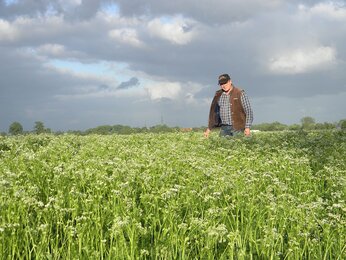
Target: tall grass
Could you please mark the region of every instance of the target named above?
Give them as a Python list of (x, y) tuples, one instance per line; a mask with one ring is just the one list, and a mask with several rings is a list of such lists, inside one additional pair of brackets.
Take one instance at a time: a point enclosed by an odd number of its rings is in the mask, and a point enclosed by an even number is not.
[(214, 135), (205, 140), (200, 133), (141, 134), (126, 136), (79, 136), (71, 135), (57, 136), (49, 135), (13, 137), (1, 137), (0, 145), (0, 259), (202, 259), (346, 259), (345, 199), (346, 132), (300, 133), (257, 134), (250, 138), (221, 139)]

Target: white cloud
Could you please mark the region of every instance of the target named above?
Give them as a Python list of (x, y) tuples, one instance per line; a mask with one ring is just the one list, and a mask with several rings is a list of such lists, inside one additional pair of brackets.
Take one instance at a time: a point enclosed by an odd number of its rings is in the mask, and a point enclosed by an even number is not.
[(14, 27), (8, 22), (4, 20), (0, 19), (0, 41), (3, 40), (13, 40), (17, 38), (18, 34), (18, 32), (16, 28)]
[(317, 16), (335, 19), (340, 20), (346, 19), (346, 8), (345, 4), (341, 4), (337, 2), (329, 2), (325, 3), (320, 3), (315, 5), (310, 8), (305, 6), (306, 5), (299, 5), (299, 9), (301, 13), (305, 16)]
[(271, 58), (269, 64), (269, 70), (275, 73), (287, 74), (291, 74), (304, 73), (310, 71), (317, 70), (321, 68), (332, 65), (336, 60), (336, 52), (334, 48), (330, 47), (325, 47), (321, 46), (321, 47), (302, 49), (291, 50), (277, 55)]
[(34, 18), (24, 16), (20, 16), (11, 22), (11, 23), (0, 19), (0, 39), (15, 40), (21, 44), (25, 44), (27, 40), (33, 39), (40, 41), (44, 37), (51, 37), (60, 34), (68, 33), (69, 29), (68, 25), (64, 21), (63, 16), (42, 16)]
[(82, 4), (82, 0), (60, 0), (58, 1), (60, 5), (65, 11), (70, 9), (73, 8), (74, 8), (81, 5)]
[(45, 54), (56, 56), (63, 55), (65, 52), (65, 47), (63, 45), (57, 44), (44, 44), (46, 45), (42, 45), (38, 48), (38, 52)]
[(179, 83), (161, 82), (155, 82), (149, 86), (145, 87), (148, 93), (150, 98), (153, 100), (164, 98), (175, 99), (178, 97), (181, 91), (181, 87)]
[(138, 35), (136, 30), (131, 28), (124, 28), (120, 29), (116, 29), (109, 31), (109, 34), (108, 34), (110, 38), (117, 40), (125, 44), (130, 44), (131, 46), (138, 47), (143, 47), (144, 45), (144, 43), (139, 40)]
[(182, 17), (174, 17), (176, 18), (169, 19), (157, 18), (152, 20), (148, 23), (148, 27), (149, 31), (152, 35), (171, 42), (172, 43), (180, 45), (184, 45), (192, 41), (197, 32), (191, 29), (192, 21), (187, 19), (183, 19)]

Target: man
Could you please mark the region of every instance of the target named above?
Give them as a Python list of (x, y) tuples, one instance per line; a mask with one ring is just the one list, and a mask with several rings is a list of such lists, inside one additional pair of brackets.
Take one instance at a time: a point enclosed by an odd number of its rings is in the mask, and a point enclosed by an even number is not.
[(217, 127), (221, 127), (220, 136), (233, 136), (239, 134), (243, 132), (245, 136), (250, 136), (250, 128), (252, 124), (253, 120), (253, 112), (250, 104), (249, 99), (244, 90), (238, 88), (233, 85), (230, 76), (227, 74), (223, 74), (218, 77), (218, 82), (221, 89), (216, 92), (211, 104), (208, 123), (208, 127), (204, 133), (205, 137), (208, 137), (212, 129)]

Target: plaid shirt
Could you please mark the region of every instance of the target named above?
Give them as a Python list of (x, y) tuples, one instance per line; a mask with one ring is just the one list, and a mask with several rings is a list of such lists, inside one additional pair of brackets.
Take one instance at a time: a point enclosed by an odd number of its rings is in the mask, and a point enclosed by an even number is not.
[[(220, 116), (222, 124), (227, 125), (232, 125), (231, 108), (230, 96), (225, 93), (222, 93), (219, 99), (218, 104), (220, 108)], [(245, 128), (250, 128), (252, 124), (253, 120), (253, 111), (252, 111), (248, 96), (247, 97), (246, 93), (242, 90), (241, 99), (242, 106), (246, 115), (246, 119)]]

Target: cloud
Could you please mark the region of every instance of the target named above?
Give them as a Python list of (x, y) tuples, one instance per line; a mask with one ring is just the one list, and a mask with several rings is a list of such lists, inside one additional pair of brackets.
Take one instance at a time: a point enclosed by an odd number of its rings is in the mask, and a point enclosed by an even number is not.
[(210, 0), (199, 0), (198, 3), (195, 1), (177, 0), (173, 1), (165, 0), (161, 1), (153, 0), (148, 0), (144, 1), (138, 0), (134, 0), (130, 1), (126, 0), (116, 0), (117, 3), (121, 12), (125, 16), (143, 16), (143, 15), (156, 17), (164, 15), (171, 16), (181, 14), (192, 19), (209, 25), (222, 24), (238, 21), (243, 21), (248, 19), (262, 11), (274, 10), (282, 5), (285, 2), (282, 0), (214, 0), (211, 4)]
[(181, 87), (179, 83), (165, 82), (156, 82), (158, 83), (150, 84), (150, 86), (146, 86), (145, 88), (149, 95), (152, 100), (156, 100), (166, 98), (172, 100), (178, 98), (182, 88)]
[(194, 22), (188, 19), (185, 19), (181, 17), (173, 17), (171, 18), (158, 18), (151, 20), (148, 24), (148, 29), (151, 34), (160, 38), (168, 41), (174, 44), (183, 45), (188, 43), (192, 41), (196, 33), (193, 29), (193, 24)]
[(65, 52), (65, 46), (58, 44), (45, 44), (38, 47), (37, 51), (42, 54), (45, 54), (51, 56), (62, 56)]
[[(327, 94), (310, 97), (296, 98), (289, 98), (282, 96), (256, 98), (250, 99), (254, 112), (255, 124), (262, 122), (271, 122), (278, 121), (282, 123), (289, 124), (300, 123), (301, 118), (308, 116), (315, 118), (317, 122), (338, 122), (340, 119), (345, 118), (345, 113), (343, 109), (344, 105), (343, 104), (346, 97), (346, 90), (338, 94)], [(268, 120), (268, 111), (270, 114), (272, 120)]]
[(18, 36), (18, 32), (16, 28), (11, 25), (8, 21), (1, 19), (0, 20), (0, 42), (5, 40), (10, 41), (15, 40)]
[[(211, 100), (217, 88), (217, 76), (222, 73), (230, 73), (235, 85), (243, 88), (254, 103), (255, 118), (262, 121), (285, 120), (288, 114), (292, 120), (300, 121), (301, 113), (292, 107), (296, 104), (304, 104), (304, 100), (309, 100), (309, 110), (317, 119), (328, 118), (332, 105), (325, 109), (317, 109), (326, 95), (344, 97), (345, 88), (346, 44), (345, 1), (305, 0), (216, 0), (212, 2), (208, 0), (174, 0), (139, 0), (36, 0), (14, 1), (9, 6), (0, 0), (0, 131), (4, 131), (11, 122), (18, 121), (30, 126), (34, 121), (42, 121), (53, 129), (93, 127), (99, 124), (117, 123), (135, 125), (160, 123), (161, 114), (166, 122), (175, 125), (205, 125)], [(341, 97), (330, 103), (339, 109), (338, 117), (345, 115), (346, 107)], [(254, 101), (264, 98), (269, 105)], [(281, 107), (281, 100), (285, 100), (285, 106)]]
[[(42, 39), (48, 39), (56, 36), (60, 34), (66, 34), (69, 30), (68, 26), (64, 22), (63, 17), (59, 16), (28, 17), (24, 16), (19, 16), (21, 17), (16, 17), (13, 21), (9, 22), (10, 21), (3, 22), (0, 18), (0, 30), (6, 33), (5, 36), (13, 42), (21, 45), (37, 43)], [(0, 40), (1, 41), (2, 36)]]
[(12, 18), (24, 15), (24, 16), (33, 17), (39, 15), (39, 16), (58, 15), (62, 15), (68, 20), (85, 20), (94, 17), (98, 10), (101, 8), (103, 0), (57, 0), (59, 1), (53, 0), (38, 1), (36, 0), (27, 0), (23, 1), (14, 1), (9, 5), (3, 4), (0, 10), (0, 15), (3, 16)]
[(75, 8), (79, 6), (81, 6), (82, 2), (82, 0), (58, 0), (57, 2), (59, 3), (63, 10), (69, 10), (73, 8)]
[(111, 38), (121, 42), (121, 43), (128, 44), (134, 47), (144, 47), (144, 44), (139, 38), (136, 30), (132, 28), (124, 28), (120, 29), (116, 29), (109, 31), (108, 35)]
[(269, 66), (269, 70), (275, 73), (288, 74), (295, 74), (309, 72), (315, 70), (323, 69), (332, 65), (336, 62), (336, 51), (334, 48), (321, 46), (322, 47), (318, 47), (306, 49), (301, 49), (291, 50), (284, 53), (276, 56), (270, 60)]
[(137, 86), (140, 84), (139, 79), (135, 77), (133, 77), (127, 81), (121, 83), (117, 88), (118, 89), (126, 89)]
[(312, 6), (313, 7), (308, 7), (304, 5), (299, 5), (299, 9), (301, 13), (305, 16), (313, 16), (322, 17), (330, 19), (342, 20), (346, 20), (346, 7), (345, 3), (332, 1), (327, 2), (319, 3), (318, 3)]

